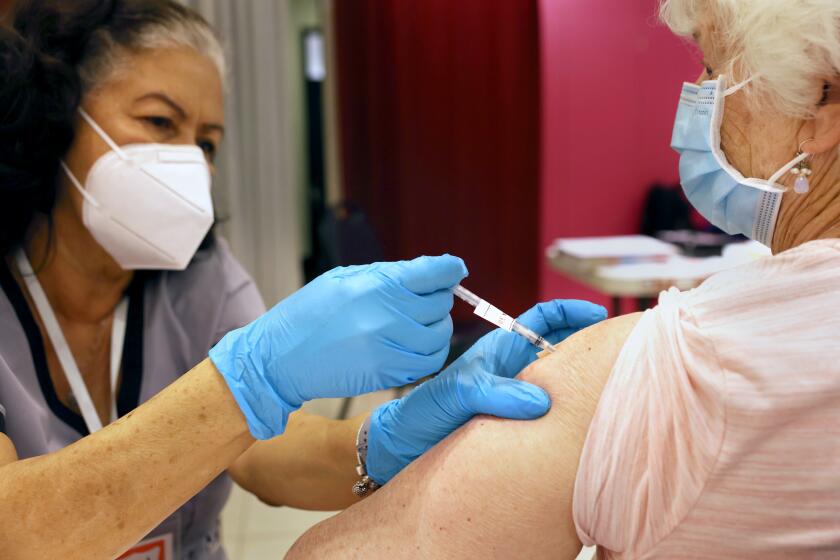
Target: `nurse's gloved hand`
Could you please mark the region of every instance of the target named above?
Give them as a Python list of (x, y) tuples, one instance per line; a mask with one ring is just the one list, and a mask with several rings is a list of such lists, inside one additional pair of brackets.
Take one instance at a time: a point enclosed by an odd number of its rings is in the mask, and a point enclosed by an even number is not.
[(408, 384), (441, 369), (448, 354), (452, 330), (450, 311), (454, 302), (450, 290), (468, 274), (462, 259), (446, 255), (439, 257), (422, 257), (412, 261), (340, 268), (325, 273), (249, 325), (228, 334), (210, 352), (209, 356), (223, 376), (247, 420), (252, 436), (267, 439), (283, 433), (289, 415), (309, 400), (328, 397), (346, 397)]
[[(535, 419), (544, 415), (550, 408), (549, 396), (540, 388), (512, 378), (537, 358), (537, 349), (520, 336), (498, 329), (485, 336), (437, 377), (422, 384), (400, 400), (388, 402), (374, 411), (371, 417), (366, 464), (368, 475), (379, 484), (386, 483), (409, 464), (477, 414), (487, 414), (499, 417), (521, 420)], [(520, 322), (555, 344), (581, 329), (606, 319), (606, 309), (588, 302), (555, 300), (537, 305), (519, 318)]]
[[(607, 318), (607, 310), (602, 306), (579, 300), (554, 300), (537, 304), (517, 318), (518, 322), (529, 328), (553, 344), (557, 344), (576, 332), (602, 321)], [(540, 350), (519, 335), (497, 328), (483, 337), (457, 360), (452, 365), (456, 365), (460, 362), (473, 362), (480, 361), (485, 369), (498, 376), (512, 378), (537, 359), (537, 354)]]

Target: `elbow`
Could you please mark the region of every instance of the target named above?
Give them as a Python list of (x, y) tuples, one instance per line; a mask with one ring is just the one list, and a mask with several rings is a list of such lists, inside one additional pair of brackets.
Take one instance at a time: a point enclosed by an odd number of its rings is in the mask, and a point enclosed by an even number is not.
[(280, 501), (272, 498), (268, 496), (262, 496), (254, 492), (250, 492), (256, 497), (264, 504), (271, 507), (282, 507), (286, 505)]
[(267, 486), (258, 480), (258, 467), (252, 464), (250, 453), (246, 452), (229, 467), (227, 472), (233, 481), (242, 489), (253, 495), (263, 503), (272, 507), (281, 507), (286, 505), (274, 495), (261, 491)]
[(228, 467), (227, 472), (233, 481), (240, 487), (250, 493), (255, 493), (254, 490), (256, 486), (255, 475), (255, 468), (251, 459), (251, 454), (246, 451)]

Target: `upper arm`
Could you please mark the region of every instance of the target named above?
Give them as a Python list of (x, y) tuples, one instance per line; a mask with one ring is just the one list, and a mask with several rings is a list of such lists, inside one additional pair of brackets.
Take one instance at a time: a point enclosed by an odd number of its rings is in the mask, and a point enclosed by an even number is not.
[(519, 376), (544, 388), (552, 395), (552, 410), (542, 419), (532, 422), (519, 422), (479, 417), (427, 453), (374, 495), (337, 516), (311, 529), (294, 547), (288, 558), (391, 558), (398, 549), (401, 558), (573, 558), (581, 550), (572, 519), (572, 497), (579, 458), (600, 394), (626, 338), (638, 320), (638, 316), (626, 316), (596, 325), (566, 340), (555, 353), (535, 363)]
[(2, 466), (17, 461), (18, 458), (14, 444), (4, 433), (0, 433), (0, 466)]
[(220, 311), (213, 327), (213, 333), (211, 345), (215, 345), (224, 335), (231, 331), (242, 327), (250, 323), (266, 312), (265, 305), (255, 281), (233, 255), (224, 239), (218, 238), (216, 242), (215, 256), (211, 272), (214, 276), (214, 282), (222, 282), (225, 290), (219, 294), (222, 300)]
[(229, 332), (242, 327), (254, 321), (266, 311), (265, 306), (255, 282), (249, 277), (227, 295), (213, 337), (213, 345)]

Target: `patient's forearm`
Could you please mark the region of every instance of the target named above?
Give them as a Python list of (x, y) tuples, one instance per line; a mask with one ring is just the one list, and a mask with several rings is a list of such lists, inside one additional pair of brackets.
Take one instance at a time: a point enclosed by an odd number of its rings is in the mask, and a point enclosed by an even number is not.
[(581, 332), (560, 345), (558, 351), (528, 368), (520, 377), (545, 388), (553, 399), (552, 411), (544, 418), (534, 422), (518, 422), (478, 417), (426, 454), (374, 495), (337, 516), (318, 525), (301, 538), (286, 558), (296, 559), (401, 558), (433, 559), (484, 558), (521, 558), (538, 559), (574, 558), (580, 549), (572, 517), (572, 499), (577, 467), (588, 429), (603, 388), (627, 336), (638, 321), (638, 314), (611, 320)]
[(358, 500), (352, 493), (352, 486), (358, 479), (356, 472), (356, 435), (367, 414), (347, 420), (333, 420), (312, 415), (300, 411), (291, 415), (285, 434), (270, 440), (257, 442), (244, 453), (228, 471), (239, 485), (270, 505), (287, 506), (303, 509), (329, 511), (347, 508)]

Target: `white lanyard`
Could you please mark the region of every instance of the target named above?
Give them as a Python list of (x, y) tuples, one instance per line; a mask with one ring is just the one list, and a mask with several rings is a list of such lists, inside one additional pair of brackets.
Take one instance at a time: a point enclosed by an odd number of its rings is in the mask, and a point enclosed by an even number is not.
[[(15, 257), (17, 266), (40, 316), (90, 433), (97, 431), (103, 427), (89, 392), (47, 297), (34, 273), (30, 263), (23, 250), (18, 248)], [(112, 422), (117, 419), (116, 400), (117, 386), (125, 336), (128, 299), (123, 297), (115, 309), (112, 328), (110, 364), (111, 409), (110, 418)]]

